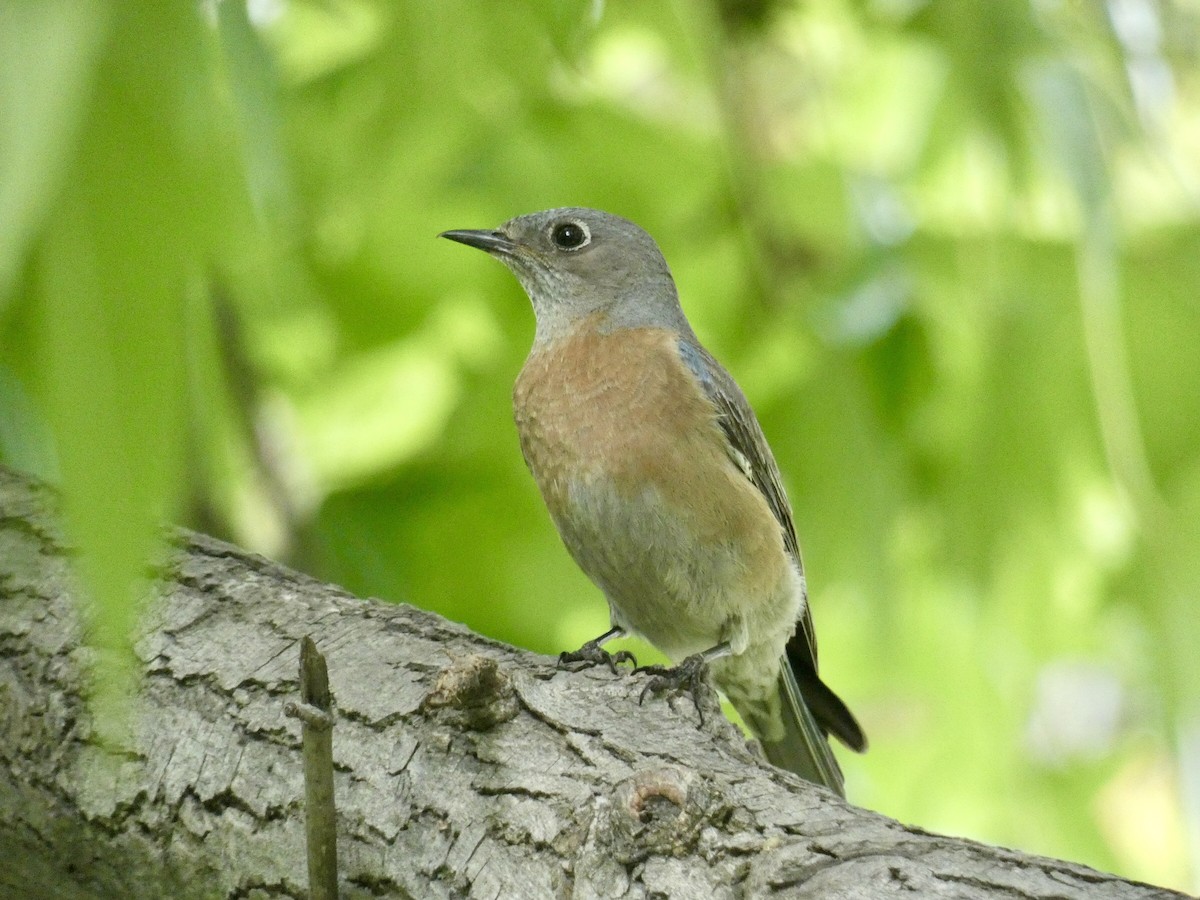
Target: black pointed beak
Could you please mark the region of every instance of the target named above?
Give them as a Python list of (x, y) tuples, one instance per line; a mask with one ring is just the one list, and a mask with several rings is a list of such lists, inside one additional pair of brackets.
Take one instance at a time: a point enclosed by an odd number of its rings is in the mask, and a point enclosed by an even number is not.
[(517, 244), (500, 230), (449, 230), (441, 233), (438, 236), (492, 253), (511, 254), (516, 251)]

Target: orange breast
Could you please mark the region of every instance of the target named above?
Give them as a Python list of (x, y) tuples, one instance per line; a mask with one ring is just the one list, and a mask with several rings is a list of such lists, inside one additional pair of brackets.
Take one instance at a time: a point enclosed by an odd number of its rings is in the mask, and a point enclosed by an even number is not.
[(777, 525), (763, 497), (731, 462), (715, 409), (679, 356), (676, 333), (661, 328), (623, 329), (604, 334), (591, 327), (530, 355), (514, 389), (514, 407), (523, 453), (557, 522), (571, 501), (567, 489), (598, 477), (630, 497), (652, 486), (666, 506), (684, 516), (699, 543), (749, 539), (749, 545), (768, 546), (774, 557), (781, 542)]
[(628, 329), (605, 334), (590, 328), (530, 355), (514, 389), (514, 412), (527, 460), (539, 481), (565, 473), (576, 474), (599, 470), (619, 481), (655, 479), (675, 444), (709, 421), (715, 429), (715, 412), (685, 374), (675, 348), (676, 335), (663, 329)]
[(568, 551), (608, 598), (615, 623), (642, 634), (675, 660), (728, 641), (738, 654), (751, 645), (772, 686), (782, 645), (798, 616), (803, 595), (799, 575), (785, 549), (781, 530), (763, 496), (733, 461), (715, 409), (678, 354), (676, 334), (662, 329), (628, 329), (602, 334), (593, 327), (531, 353), (514, 389), (514, 406), (523, 452)]

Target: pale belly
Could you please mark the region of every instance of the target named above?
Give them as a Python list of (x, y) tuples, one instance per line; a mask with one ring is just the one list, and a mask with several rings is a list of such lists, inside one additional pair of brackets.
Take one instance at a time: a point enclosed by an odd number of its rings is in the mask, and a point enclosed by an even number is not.
[(745, 564), (739, 558), (738, 548), (727, 542), (700, 542), (684, 516), (667, 509), (658, 491), (650, 488), (628, 497), (604, 478), (592, 477), (573, 483), (568, 490), (569, 499), (555, 519), (565, 545), (581, 568), (602, 589), (612, 608), (614, 623), (642, 635), (675, 660), (705, 650), (736, 635), (747, 598), (737, 599)]
[(610, 604), (614, 623), (643, 636), (675, 661), (727, 641), (736, 655), (752, 646), (777, 658), (800, 612), (803, 592), (799, 574), (781, 551), (775, 552), (776, 535), (734, 531), (733, 526), (725, 535), (705, 527), (691, 511), (670, 505), (654, 486), (629, 494), (604, 477), (592, 476), (573, 481), (567, 488), (567, 500), (552, 514), (567, 549), (586, 574), (601, 588)]

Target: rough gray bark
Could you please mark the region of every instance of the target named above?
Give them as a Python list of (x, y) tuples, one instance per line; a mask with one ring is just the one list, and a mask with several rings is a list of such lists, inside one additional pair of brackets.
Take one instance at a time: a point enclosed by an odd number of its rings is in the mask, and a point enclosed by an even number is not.
[(845, 803), (762, 762), (714, 708), (701, 729), (690, 703), (636, 702), (643, 679), (596, 670), (575, 674), (557, 671), (552, 660), (500, 645), (417, 609), (365, 601), (208, 538), (182, 534), (136, 646), (146, 675), (134, 714), (134, 747), (119, 755), (97, 747), (81, 692), (81, 649), (64, 545), (53, 523), (51, 495), (0, 469), (0, 896), (19, 898), (151, 898), (303, 896), (306, 867), (299, 724), (283, 710), (297, 695), (298, 641), (310, 633), (328, 660), (338, 719), (334, 734), (341, 881), (343, 897), (752, 897), (1159, 898), (1183, 896), (1061, 862), (923, 832)]

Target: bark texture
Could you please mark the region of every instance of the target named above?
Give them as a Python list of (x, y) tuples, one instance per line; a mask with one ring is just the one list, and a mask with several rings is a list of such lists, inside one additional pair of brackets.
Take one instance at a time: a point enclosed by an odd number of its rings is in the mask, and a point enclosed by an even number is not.
[(151, 599), (136, 648), (145, 676), (132, 713), (132, 745), (119, 751), (99, 747), (84, 696), (88, 652), (81, 647), (68, 552), (54, 523), (53, 496), (0, 469), (0, 861), (0, 896), (18, 898), (304, 897), (305, 837), (299, 722), (283, 714), (286, 702), (296, 700), (299, 641), (310, 634), (327, 659), (337, 712), (334, 745), (342, 897), (519, 898), (892, 898), (1162, 898), (1183, 896), (1058, 861), (923, 832), (850, 805), (763, 762), (711, 704), (702, 728), (690, 703), (637, 702), (643, 678), (597, 670), (574, 674), (555, 670), (555, 661), (492, 642), (423, 611), (361, 599), (209, 538), (183, 533)]

